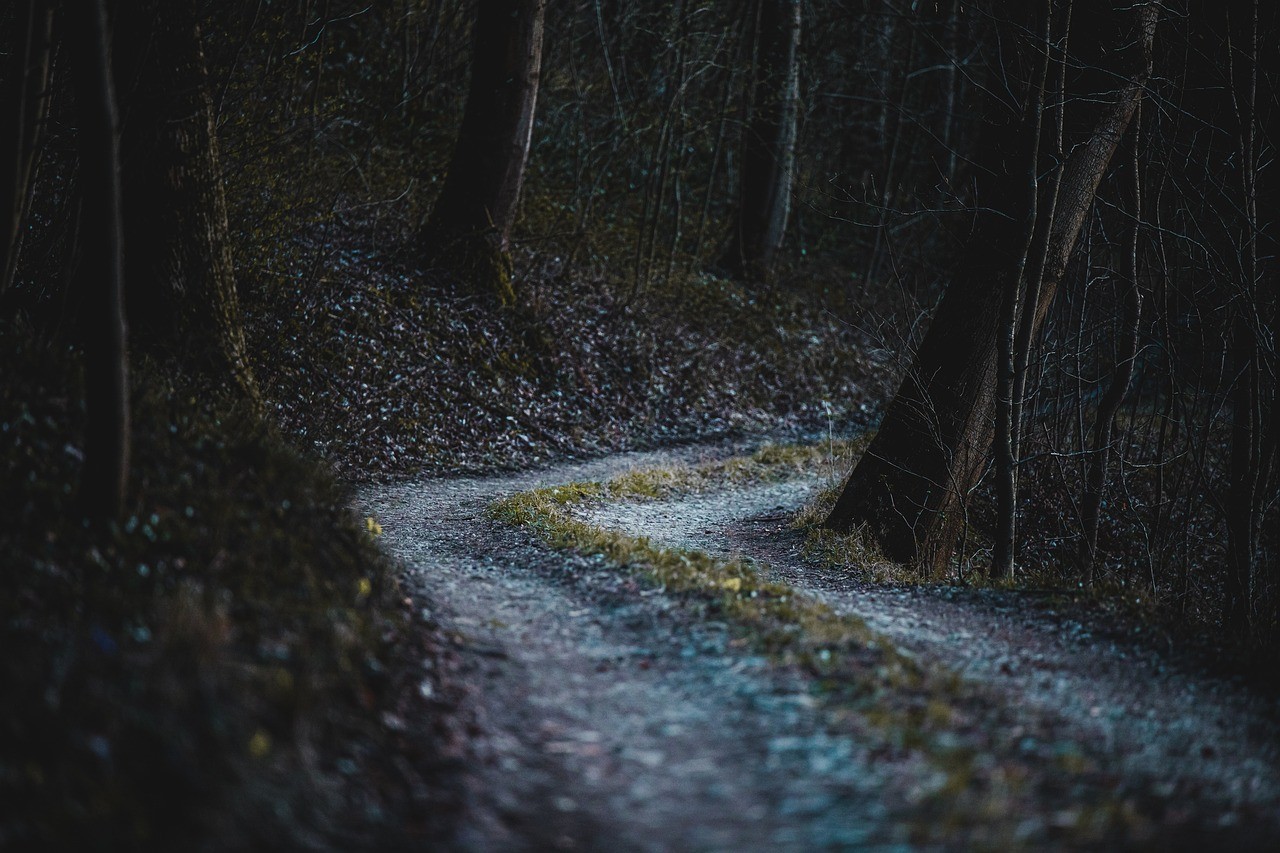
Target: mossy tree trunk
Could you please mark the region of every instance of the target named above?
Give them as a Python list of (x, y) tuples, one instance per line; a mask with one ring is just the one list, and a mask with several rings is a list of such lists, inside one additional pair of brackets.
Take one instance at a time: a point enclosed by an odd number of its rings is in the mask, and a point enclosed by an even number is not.
[(483, 295), (495, 295), (506, 304), (514, 300), (508, 249), (532, 136), (542, 56), (542, 39), (546, 0), (479, 0), (474, 26), (471, 78), (464, 116), (442, 189), (420, 237), (426, 262), (451, 269)]
[(799, 115), (799, 52), (801, 32), (801, 4), (799, 0), (759, 0), (757, 6), (756, 53), (752, 76), (751, 115), (744, 137), (739, 201), (727, 249), (717, 264), (735, 278), (765, 279), (784, 238), (790, 212)]
[(10, 55), (0, 88), (0, 114), (8, 124), (0, 133), (0, 295), (13, 283), (21, 242), (21, 227), (29, 204), (35, 160), (48, 110), (52, 51), (53, 6), (50, 0), (19, 0), (14, 7), (13, 42), (9, 45)]
[(125, 194), (127, 309), (135, 347), (177, 362), (183, 369), (229, 383), (257, 406), (258, 394), (247, 356), (235, 281), (214, 117), (196, 4), (163, 0), (121, 0), (115, 4), (113, 62), (120, 95), (122, 118), (121, 154)]
[(80, 249), (77, 278), (86, 303), (85, 341), (86, 423), (85, 457), (80, 498), (88, 515), (103, 521), (118, 516), (123, 502), (129, 462), (128, 370), (123, 299), (123, 237), (117, 120), (107, 40), (105, 11), (101, 0), (73, 4), (67, 8), (67, 40), (73, 66), (79, 155), (79, 190), (81, 198)]
[[(993, 442), (997, 343), (1005, 278), (1016, 269), (1027, 213), (1010, 177), (1016, 171), (998, 164), (1020, 148), (1015, 134), (1031, 129), (1008, 121), (1003, 134), (997, 124), (975, 179), (981, 208), (966, 250), (908, 372), (887, 411), (876, 437), (851, 473), (825, 525), (840, 532), (865, 523), (890, 559), (917, 564), (927, 574), (940, 574), (950, 562), (964, 527), (966, 499), (977, 485), (988, 462)], [(1097, 61), (1071, 85), (1087, 130), (1073, 141), (1058, 186), (1052, 218), (1040, 217), (1036, 227), (1049, 229), (1044, 239), (1033, 242), (1044, 246), (1043, 275), (1022, 310), (1031, 312), (1031, 339), (1036, 339), (1113, 155), (1137, 107), (1150, 72), (1157, 4), (1078, 3), (1072, 19), (1085, 22), (1071, 39), (1085, 44), (1084, 55)]]

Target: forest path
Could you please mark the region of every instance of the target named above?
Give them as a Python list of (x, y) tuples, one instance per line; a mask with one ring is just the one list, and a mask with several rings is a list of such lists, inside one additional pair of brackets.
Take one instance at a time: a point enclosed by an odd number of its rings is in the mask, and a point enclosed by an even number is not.
[(814, 478), (654, 502), (616, 502), (592, 509), (583, 519), (601, 527), (647, 537), (666, 546), (696, 549), (721, 557), (744, 556), (756, 562), (768, 579), (781, 581), (832, 606), (837, 612), (856, 615), (899, 647), (984, 685), (1030, 715), (1051, 715), (1061, 723), (1064, 738), (1110, 757), (1109, 771), (1122, 778), (1142, 777), (1157, 780), (1170, 791), (1194, 792), (1198, 808), (1217, 807), (1216, 822), (1227, 827), (1241, 820), (1241, 813), (1273, 823), (1280, 813), (1280, 718), (1275, 697), (1248, 689), (1243, 680), (1206, 674), (1203, 662), (1142, 637), (1142, 625), (1090, 615), (1085, 608), (1063, 604), (1063, 598), (1020, 591), (874, 583), (803, 554), (803, 535), (789, 527), (790, 516), (827, 482)]
[[(487, 519), (485, 509), (493, 500), (535, 487), (611, 477), (631, 468), (720, 457), (743, 449), (722, 445), (619, 455), (541, 470), (464, 479), (435, 479), (365, 487), (359, 502), (382, 522), (387, 548), (407, 564), (409, 589), (456, 641), (481, 732), (469, 785), (469, 807), (457, 841), (462, 849), (795, 849), (909, 846), (901, 794), (938, 784), (923, 761), (900, 756), (889, 762), (847, 734), (831, 734), (803, 678), (735, 647), (728, 625), (702, 618), (600, 561), (548, 549), (524, 531)], [(592, 510), (588, 520), (667, 544), (751, 556), (791, 584), (863, 618), (903, 647), (998, 688), (1012, 702), (1052, 709), (1074, 733), (1115, 753), (1118, 773), (1161, 773), (1174, 785), (1192, 784), (1218, 793), (1224, 823), (1234, 820), (1237, 805), (1279, 802), (1274, 709), (1235, 684), (1198, 676), (1124, 640), (1097, 636), (1086, 625), (1009, 593), (869, 586), (807, 561), (783, 518), (819, 485), (814, 479), (657, 502), (612, 504)]]

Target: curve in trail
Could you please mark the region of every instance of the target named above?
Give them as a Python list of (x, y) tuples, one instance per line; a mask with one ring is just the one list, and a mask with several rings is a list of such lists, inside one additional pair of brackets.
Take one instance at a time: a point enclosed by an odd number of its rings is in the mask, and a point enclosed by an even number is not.
[(427, 480), (365, 487), (358, 502), (382, 522), (385, 544), (407, 564), (407, 583), (424, 608), (454, 637), (472, 690), (467, 706), (479, 719), (479, 739), (468, 785), (469, 804), (455, 843), (461, 849), (804, 849), (898, 846), (911, 828), (895, 819), (883, 797), (884, 774), (928, 770), (872, 760), (851, 737), (829, 735), (805, 684), (735, 647), (728, 625), (702, 619), (598, 561), (552, 551), (515, 529), (486, 518), (485, 507), (499, 497), (538, 486), (608, 477), (634, 466), (672, 463), (732, 452), (723, 447), (613, 456), (593, 462), (484, 478)]
[(904, 648), (997, 689), (1015, 707), (1029, 706), (1058, 716), (1076, 741), (1088, 742), (1114, 758), (1114, 773), (1159, 779), (1171, 791), (1205, 792), (1218, 810), (1217, 821), (1226, 827), (1245, 816), (1276, 826), (1280, 814), (1280, 733), (1275, 696), (1258, 695), (1241, 682), (1208, 675), (1194, 662), (1093, 623), (1079, 608), (1054, 609), (1049, 598), (1016, 592), (942, 587), (878, 585), (860, 581), (852, 573), (803, 557), (801, 536), (788, 528), (787, 514), (800, 506), (822, 483), (814, 479), (643, 503), (615, 503), (593, 508), (584, 519), (599, 526), (646, 537), (670, 546), (699, 549), (717, 555), (744, 555), (764, 565), (768, 574), (825, 601), (839, 611), (854, 614)]

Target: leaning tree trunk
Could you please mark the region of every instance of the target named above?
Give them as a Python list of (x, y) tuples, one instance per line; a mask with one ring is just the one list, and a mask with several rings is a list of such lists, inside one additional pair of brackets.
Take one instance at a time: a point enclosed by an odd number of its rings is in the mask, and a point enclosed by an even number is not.
[(20, 0), (15, 7), (14, 41), (0, 96), (0, 116), (4, 116), (9, 125), (0, 134), (0, 294), (4, 293), (12, 283), (16, 270), (22, 224), (29, 203), (35, 161), (48, 108), (52, 47), (53, 6), (49, 0)]
[(508, 250), (532, 134), (539, 83), (546, 0), (479, 0), (474, 29), (471, 80), (463, 120), (443, 187), (423, 230), (422, 243), (427, 259), (458, 274), (482, 294), (496, 294), (505, 304), (514, 301)]
[[(919, 564), (926, 573), (941, 573), (949, 563), (965, 523), (965, 504), (987, 464), (993, 438), (996, 355), (1002, 276), (1016, 264), (1020, 224), (1027, 213), (1016, 204), (1017, 194), (1000, 190), (999, 170), (987, 177), (994, 190), (986, 195), (994, 209), (980, 215), (975, 232), (906, 377), (885, 414), (878, 434), (854, 469), (825, 525), (840, 532), (865, 523), (890, 559)], [(1090, 132), (1074, 146), (1062, 173), (1053, 219), (1038, 226), (1049, 229), (1045, 241), (1044, 276), (1033, 303), (1022, 309), (1033, 313), (1033, 339), (1037, 336), (1113, 154), (1137, 106), (1150, 71), (1152, 43), (1157, 15), (1157, 4), (1124, 7), (1129, 26), (1113, 27), (1107, 9), (1078, 11), (1075, 19), (1093, 14), (1087, 37), (1098, 35), (1100, 45), (1111, 48), (1109, 79), (1123, 81), (1118, 90), (1076, 91), (1086, 105), (1098, 104)], [(986, 148), (1018, 147), (999, 142)]]
[(737, 278), (766, 279), (772, 260), (782, 244), (790, 212), (799, 112), (799, 52), (801, 28), (801, 0), (759, 0), (757, 48), (752, 84), (752, 116), (743, 139), (743, 161), (740, 183), (740, 199), (728, 246), (718, 265)]
[(101, 0), (73, 4), (67, 10), (67, 38), (71, 56), (77, 111), (77, 138), (80, 155), (79, 188), (82, 199), (77, 280), (88, 310), (85, 324), (86, 440), (81, 492), (82, 505), (89, 516), (104, 521), (118, 516), (123, 501), (128, 469), (130, 427), (123, 288), (121, 188), (117, 136), (117, 119), (107, 43), (106, 16)]
[(195, 4), (165, 0), (120, 0), (115, 5), (113, 62), (122, 106), (121, 154), (125, 193), (127, 308), (135, 346), (220, 382), (229, 381), (256, 406), (259, 398), (248, 360), (235, 283), (226, 206), (208, 77)]

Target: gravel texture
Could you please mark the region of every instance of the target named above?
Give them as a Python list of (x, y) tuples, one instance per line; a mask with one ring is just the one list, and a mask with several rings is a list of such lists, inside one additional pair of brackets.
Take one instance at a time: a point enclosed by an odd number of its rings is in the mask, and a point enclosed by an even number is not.
[(1071, 740), (1088, 743), (1112, 759), (1111, 773), (1150, 777), (1162, 791), (1188, 792), (1188, 807), (1213, 810), (1216, 823), (1230, 827), (1245, 818), (1275, 824), (1280, 815), (1280, 707), (1274, 694), (1251, 688), (1243, 679), (1222, 677), (1206, 670), (1204, 660), (1144, 636), (1141, 624), (1118, 625), (1062, 598), (1032, 593), (923, 585), (909, 586), (868, 583), (852, 573), (803, 556), (801, 535), (789, 527), (789, 517), (824, 483), (811, 479), (649, 503), (615, 503), (594, 509), (588, 519), (597, 525), (651, 537), (661, 543), (722, 555), (741, 554), (763, 563), (769, 575), (819, 598), (841, 612), (856, 614), (903, 649), (941, 663), (970, 680), (992, 687), (1013, 706), (1058, 717)]
[[(937, 769), (910, 752), (871, 748), (848, 726), (834, 726), (802, 675), (750, 654), (732, 628), (593, 558), (549, 550), (530, 533), (486, 518), (488, 503), (518, 491), (573, 481), (606, 479), (630, 468), (722, 457), (743, 449), (724, 444), (561, 464), (545, 470), (462, 479), (429, 479), (367, 486), (360, 504), (381, 521), (388, 550), (401, 558), (422, 617), (442, 626), (458, 648), (475, 738), (466, 783), (468, 804), (454, 843), (458, 849), (753, 850), (911, 847), (913, 803), (939, 788)], [(589, 521), (667, 544), (755, 558), (777, 577), (863, 619), (911, 654), (932, 659), (988, 686), (1010, 706), (1055, 719), (1066, 737), (1084, 740), (1111, 757), (1116, 778), (1142, 776), (1173, 791), (1212, 825), (1262, 827), (1237, 836), (1255, 844), (1279, 824), (1276, 702), (1129, 635), (1094, 625), (1080, 607), (1050, 607), (1046, 596), (944, 588), (875, 586), (804, 558), (786, 517), (820, 484), (814, 479), (653, 502), (615, 503), (587, 510)]]
[(896, 846), (907, 831), (882, 798), (883, 772), (850, 735), (830, 735), (804, 681), (738, 649), (728, 625), (702, 619), (596, 560), (554, 552), (530, 541), (530, 534), (487, 519), (483, 511), (492, 500), (517, 491), (575, 480), (605, 478), (636, 465), (695, 460), (708, 451), (629, 454), (539, 471), (477, 479), (440, 479), (370, 487), (361, 492), (361, 504), (381, 521), (387, 548), (405, 561), (409, 588), (415, 590), (425, 616), (442, 624), (459, 646), (477, 732), (468, 807), (456, 841), (460, 849), (717, 849), (816, 849), (865, 845)]

